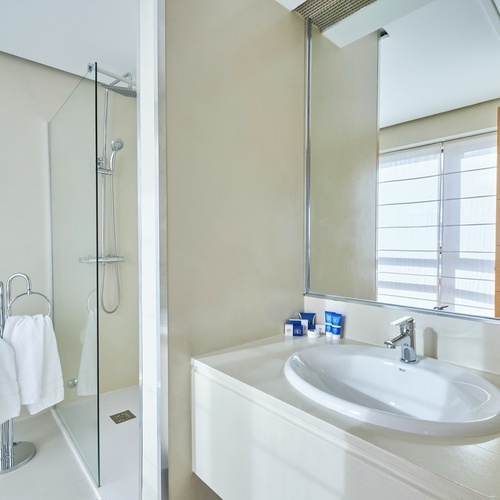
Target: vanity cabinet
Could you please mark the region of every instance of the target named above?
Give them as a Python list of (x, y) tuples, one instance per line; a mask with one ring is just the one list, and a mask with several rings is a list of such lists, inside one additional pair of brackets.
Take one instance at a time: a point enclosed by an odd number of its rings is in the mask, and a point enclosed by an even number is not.
[(277, 349), (275, 344), (256, 347), (246, 353), (242, 350), (192, 360), (192, 399), (193, 471), (224, 500), (285, 500), (380, 499), (390, 500), (435, 498), (450, 499), (470, 499), (487, 497), (401, 457), (394, 453), (362, 438), (362, 434), (370, 435), (370, 428), (363, 425), (353, 433), (343, 428), (350, 419), (339, 416), (339, 427), (322, 416), (321, 409), (293, 390), (284, 377), (282, 366), (289, 355), (300, 346), (306, 347), (312, 340), (305, 340), (300, 345), (296, 343)]

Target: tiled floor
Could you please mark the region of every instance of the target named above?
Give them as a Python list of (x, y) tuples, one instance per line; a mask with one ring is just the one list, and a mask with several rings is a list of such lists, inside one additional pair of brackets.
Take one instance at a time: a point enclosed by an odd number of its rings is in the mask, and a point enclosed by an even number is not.
[(14, 427), (15, 440), (30, 441), (36, 445), (37, 452), (34, 458), (26, 465), (14, 471), (0, 476), (0, 499), (8, 500), (137, 500), (139, 496), (139, 429), (138, 418), (119, 424), (114, 423), (108, 416), (128, 409), (138, 417), (138, 391), (136, 386), (109, 393), (101, 397), (101, 488), (95, 488), (81, 466), (50, 412), (44, 412), (24, 420), (16, 421)]

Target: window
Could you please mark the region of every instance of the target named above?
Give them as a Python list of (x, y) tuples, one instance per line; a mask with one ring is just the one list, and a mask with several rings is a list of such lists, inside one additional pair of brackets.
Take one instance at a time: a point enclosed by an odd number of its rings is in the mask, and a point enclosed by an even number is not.
[(377, 225), (377, 301), (430, 309), (447, 305), (446, 311), (485, 316), (494, 316), (496, 189), (496, 133), (490, 133), (389, 153), (381, 154), (379, 164)]

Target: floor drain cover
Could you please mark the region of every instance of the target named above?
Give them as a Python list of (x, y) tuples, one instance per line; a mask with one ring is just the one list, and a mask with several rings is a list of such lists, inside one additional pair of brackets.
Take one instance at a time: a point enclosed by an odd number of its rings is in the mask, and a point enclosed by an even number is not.
[(116, 424), (119, 424), (134, 418), (136, 418), (136, 417), (130, 410), (127, 410), (122, 412), (109, 416)]

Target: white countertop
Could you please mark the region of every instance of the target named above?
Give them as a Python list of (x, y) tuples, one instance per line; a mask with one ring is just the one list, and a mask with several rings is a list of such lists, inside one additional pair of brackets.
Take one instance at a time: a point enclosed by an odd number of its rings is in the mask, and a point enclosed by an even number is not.
[[(475, 497), (500, 498), (500, 433), (488, 436), (467, 438), (450, 438), (425, 436), (396, 431), (360, 422), (325, 408), (297, 392), (285, 378), (283, 368), (287, 358), (297, 351), (328, 342), (324, 335), (319, 338), (277, 336), (260, 341), (196, 358), (193, 362), (194, 369), (212, 369), (229, 378), (234, 383), (246, 386), (256, 395), (281, 409), (299, 414), (322, 431), (333, 433), (336, 437), (346, 440), (366, 453), (383, 456), (386, 461), (396, 460), (395, 464), (402, 459), (408, 463), (409, 473), (418, 474), (417, 467), (438, 477), (443, 481), (462, 486), (476, 493)], [(351, 340), (340, 340), (340, 343), (362, 344)], [(489, 380), (498, 384), (498, 380), (486, 375)]]

